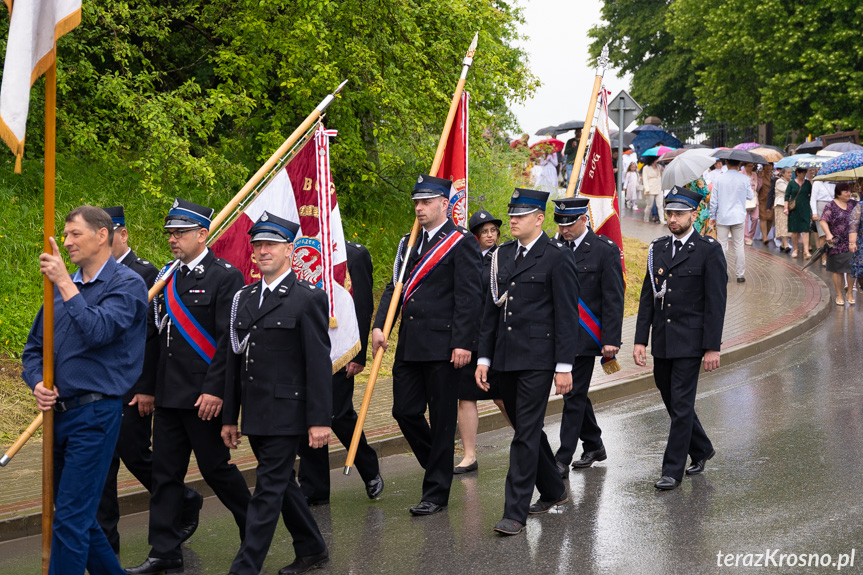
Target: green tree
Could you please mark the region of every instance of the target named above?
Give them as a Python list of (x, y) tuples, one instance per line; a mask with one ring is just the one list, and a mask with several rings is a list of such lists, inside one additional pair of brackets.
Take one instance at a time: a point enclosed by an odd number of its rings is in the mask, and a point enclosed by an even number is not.
[[(467, 87), (473, 96), (472, 129), (476, 135), (492, 123), (504, 129), (514, 123), (505, 103), (527, 98), (537, 82), (525, 66), (525, 56), (515, 45), (521, 11), (500, 0), (466, 0), (434, 3), (386, 0), (240, 0), (228, 3), (211, 0), (180, 0), (169, 3), (150, 3), (137, 0), (84, 2), (82, 25), (60, 41), (58, 132), (63, 149), (105, 161), (123, 162), (141, 175), (140, 187), (157, 196), (191, 185), (201, 189), (202, 197), (237, 188), (330, 90), (346, 77), (350, 81), (341, 98), (328, 112), (327, 125), (340, 131), (333, 150), (336, 182), (343, 197), (358, 199), (403, 188), (414, 176), (412, 161), (428, 168), (465, 52), (475, 31), (480, 31), (480, 44)], [(40, 154), (41, 116), (33, 113), (28, 131), (28, 156)], [(38, 109), (39, 90), (32, 107)]]

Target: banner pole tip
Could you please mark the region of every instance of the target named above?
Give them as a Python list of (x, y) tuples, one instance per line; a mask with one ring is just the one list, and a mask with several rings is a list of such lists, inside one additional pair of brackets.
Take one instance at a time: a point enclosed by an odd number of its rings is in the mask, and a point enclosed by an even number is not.
[(0, 467), (5, 467), (8, 463), (10, 461), (10, 457), (9, 456), (4, 454), (0, 459)]
[(345, 466), (343, 472), (345, 476), (349, 476), (351, 472), (351, 466)]

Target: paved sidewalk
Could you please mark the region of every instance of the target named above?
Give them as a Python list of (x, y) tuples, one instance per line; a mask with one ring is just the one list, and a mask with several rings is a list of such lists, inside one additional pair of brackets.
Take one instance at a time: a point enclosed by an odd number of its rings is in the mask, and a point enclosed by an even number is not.
[[(826, 284), (814, 275), (799, 269), (799, 263), (776, 253), (747, 247), (746, 283), (740, 284), (733, 281), (728, 284), (728, 301), (723, 340), (723, 365), (755, 355), (791, 339), (813, 326), (825, 316), (830, 299)], [(41, 498), (41, 442), (31, 440), (6, 468), (0, 469), (0, 541), (38, 533)], [(630, 356), (636, 317), (628, 317), (623, 324), (623, 348), (618, 357), (622, 370), (610, 376), (605, 375), (597, 362), (591, 394), (595, 401), (602, 401), (652, 388), (651, 364), (646, 368), (637, 367)], [(392, 379), (378, 380), (366, 425), (367, 435), (382, 456), (409, 450), (390, 414), (392, 403)], [(148, 495), (122, 466), (117, 483), (120, 489), (122, 513), (147, 510)], [(665, 227), (624, 217), (623, 234), (647, 242), (668, 232)], [(485, 431), (505, 425), (492, 402), (480, 402), (480, 430)], [(247, 442), (243, 442), (234, 459), (252, 482), (255, 461)], [(212, 494), (204, 483), (193, 459), (186, 479), (207, 495)], [(344, 448), (333, 438), (331, 462), (334, 469), (344, 464)], [(559, 412), (562, 403), (559, 397), (550, 397), (549, 413)], [(355, 405), (360, 406), (365, 386), (356, 386)], [(642, 278), (631, 278), (629, 289), (640, 290)], [(729, 255), (729, 269), (733, 271), (733, 255)]]

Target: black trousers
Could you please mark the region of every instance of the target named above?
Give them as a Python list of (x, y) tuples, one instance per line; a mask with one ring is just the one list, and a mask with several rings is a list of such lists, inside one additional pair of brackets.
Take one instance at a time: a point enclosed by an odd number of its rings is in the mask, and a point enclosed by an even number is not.
[(539, 489), (540, 499), (548, 501), (559, 499), (565, 491), (565, 485), (557, 471), (553, 453), (543, 428), (545, 414), (554, 373), (550, 371), (518, 371), (514, 372), (501, 372), (499, 377), (501, 397), (515, 430), (511, 444), (509, 468), (506, 480), (504, 517), (525, 524), (534, 488)]
[(194, 451), (198, 465), (206, 482), (233, 515), (243, 540), (250, 494), (244, 478), (235, 465), (229, 463), (230, 453), (220, 437), (222, 423), (220, 417), (205, 421), (200, 419), (196, 410), (157, 408), (155, 412), (153, 442), (154, 452), (152, 470), (153, 489), (150, 504), (149, 540), (151, 548), (150, 557), (170, 559), (182, 558), (181, 543), (182, 509), (185, 479), (192, 451)]
[(571, 391), (564, 396), (564, 404), (560, 428), (560, 446), (555, 456), (557, 460), (569, 465), (572, 460), (580, 437), (585, 451), (594, 451), (602, 448), (601, 430), (598, 426), (592, 404), (588, 396), (588, 392), (596, 360), (596, 356), (577, 356), (574, 361), (572, 372), (573, 386)]
[[(453, 467), (455, 432), (457, 417), (458, 380), (459, 372), (447, 361), (425, 362), (407, 362), (396, 358), (393, 367), (393, 415), (421, 466), (425, 469), (421, 500), (441, 505), (447, 505), (453, 476)], [(429, 412), (429, 423), (425, 417), (426, 407)]]
[[(124, 398), (119, 438), (113, 456), (97, 512), (97, 519), (116, 555), (120, 553), (120, 537), (117, 527), (120, 515), (118, 498), (117, 477), (121, 460), (126, 467), (148, 492), (152, 493), (152, 466), (151, 433), (152, 415), (141, 418), (137, 406), (128, 406), (131, 397)], [(197, 494), (192, 488), (184, 487), (184, 513), (189, 512), (196, 502)]]
[[(310, 448), (307, 441), (299, 441), (300, 464), (298, 474), (301, 489), (306, 498), (313, 500), (328, 500), (330, 495), (330, 476), (329, 451), (327, 446), (316, 449)], [(350, 445), (358, 417), (353, 404), (354, 378), (346, 377), (346, 370), (343, 369), (333, 375), (333, 416), (331, 428), (346, 450)], [(369, 445), (363, 432), (355, 458), (355, 466), (365, 484), (375, 478), (379, 473), (379, 464), (377, 454)]]
[(245, 537), (229, 571), (238, 575), (259, 575), (270, 547), (281, 511), (284, 523), (291, 535), (295, 552), (298, 557), (318, 554), (326, 550), (326, 544), (295, 477), (293, 469), (299, 444), (308, 443), (308, 435), (298, 436), (249, 436), (249, 442), (258, 461), (255, 490), (249, 503)]
[(654, 377), (667, 411), (671, 419), (671, 423), (667, 445), (663, 458), (662, 475), (671, 477), (679, 481), (683, 478), (688, 454), (694, 461), (703, 459), (712, 452), (713, 447), (694, 410), (697, 388), (697, 383), (702, 359), (697, 357), (668, 359), (654, 357)]

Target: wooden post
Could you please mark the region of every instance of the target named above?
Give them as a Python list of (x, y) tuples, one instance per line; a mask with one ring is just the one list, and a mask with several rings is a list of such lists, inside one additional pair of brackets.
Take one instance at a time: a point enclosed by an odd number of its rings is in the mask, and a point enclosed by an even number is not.
[[(431, 169), (429, 174), (437, 174), (440, 166), (457, 109), (465, 86), (467, 74), (473, 62), (473, 58), (478, 42), (478, 32), (474, 37), (463, 62), (462, 72), (456, 87), (438, 145)], [(371, 398), (383, 358), (384, 349), (382, 345), (375, 354), (368, 381), (348, 452), (344, 470), (344, 475), (350, 475), (363, 430), (365, 420), (370, 406)], [(415, 219), (408, 241), (405, 258), (393, 291), (383, 329), (384, 339), (388, 340), (401, 296), (407, 263), (411, 250), (415, 244), (419, 229), (419, 222)]]
[[(56, 104), (56, 59), (46, 72), (45, 95), (44, 207), (43, 224), (43, 249), (45, 253), (54, 253), (49, 241), (55, 232), (55, 152), (56, 130), (55, 116)], [(43, 465), (42, 498), (42, 575), (48, 575), (51, 552), (52, 528), (54, 513), (54, 468), (53, 464), (54, 430), (54, 410), (43, 411)], [(47, 276), (43, 276), (44, 299), (43, 314), (43, 385), (48, 389), (54, 389), (54, 286)]]

